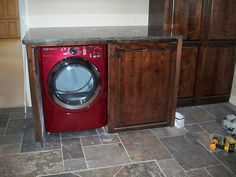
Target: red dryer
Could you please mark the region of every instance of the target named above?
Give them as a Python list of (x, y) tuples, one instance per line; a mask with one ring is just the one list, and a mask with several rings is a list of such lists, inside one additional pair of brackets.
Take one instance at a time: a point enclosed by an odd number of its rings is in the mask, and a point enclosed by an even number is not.
[(88, 45), (84, 46), (72, 46), (50, 47), (41, 47), (38, 49), (39, 55), (39, 67), (43, 109), (45, 126), (46, 132), (71, 132), (98, 128), (106, 125), (107, 119), (107, 56), (106, 45)]

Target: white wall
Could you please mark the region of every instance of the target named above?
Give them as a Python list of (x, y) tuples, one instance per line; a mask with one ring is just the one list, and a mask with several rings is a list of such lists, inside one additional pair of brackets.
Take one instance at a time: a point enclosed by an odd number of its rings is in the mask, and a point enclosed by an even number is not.
[(76, 26), (129, 26), (148, 25), (148, 16), (149, 0), (28, 0), (29, 26), (30, 27), (53, 27)]
[[(22, 44), (22, 61), (23, 65), (24, 79), (24, 105), (27, 106), (31, 106), (31, 98), (30, 94), (29, 79), (28, 73), (27, 56), (26, 49), (25, 45)], [(27, 0), (18, 0), (19, 8), (19, 15), (20, 25), (21, 41), (28, 30), (29, 29), (28, 24), (29, 24), (28, 19), (28, 7)], [(25, 110), (26, 112), (26, 109)]]
[(236, 105), (236, 65), (235, 67), (234, 76), (232, 89), (231, 92), (230, 102), (235, 105)]

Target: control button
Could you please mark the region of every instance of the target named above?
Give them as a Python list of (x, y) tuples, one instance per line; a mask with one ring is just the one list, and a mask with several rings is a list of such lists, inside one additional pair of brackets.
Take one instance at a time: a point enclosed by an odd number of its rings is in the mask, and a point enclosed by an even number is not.
[(83, 51), (83, 55), (87, 55), (87, 51), (86, 48), (83, 48), (82, 53)]
[(75, 48), (71, 48), (70, 51), (70, 53), (74, 55), (77, 54), (78, 50)]

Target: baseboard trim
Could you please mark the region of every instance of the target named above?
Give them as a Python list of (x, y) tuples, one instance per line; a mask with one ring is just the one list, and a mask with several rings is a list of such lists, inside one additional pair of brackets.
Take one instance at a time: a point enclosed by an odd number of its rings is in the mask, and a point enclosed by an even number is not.
[(230, 98), (229, 102), (234, 105), (236, 106), (236, 97), (231, 95)]

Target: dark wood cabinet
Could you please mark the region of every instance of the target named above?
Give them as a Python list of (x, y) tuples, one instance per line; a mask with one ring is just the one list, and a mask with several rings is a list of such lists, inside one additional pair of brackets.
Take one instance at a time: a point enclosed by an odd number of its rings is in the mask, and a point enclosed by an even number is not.
[[(236, 44), (236, 29), (234, 25), (236, 22), (236, 0), (165, 0), (164, 2), (166, 8), (164, 14), (163, 30), (167, 33), (176, 35), (183, 35), (184, 39), (184, 44), (182, 53), (182, 57), (180, 73), (180, 79), (178, 97), (178, 106), (186, 106), (211, 103), (227, 101), (229, 100), (230, 95), (235, 62), (235, 53), (234, 49)], [(162, 0), (150, 1), (150, 8), (159, 1)], [(149, 19), (153, 23), (150, 25), (154, 24), (155, 19)], [(152, 16), (148, 16), (151, 18), (154, 16), (152, 10)]]
[(184, 100), (178, 104), (186, 104), (190, 103), (192, 104), (196, 104), (197, 94), (198, 94), (196, 89), (195, 88), (196, 85), (199, 72), (198, 73), (199, 64), (200, 44), (198, 43), (184, 43), (183, 45), (181, 63), (180, 72), (180, 76), (178, 94), (179, 99), (180, 99)]
[(232, 81), (233, 77), (233, 73), (235, 61), (235, 47), (234, 43), (225, 43), (221, 42), (221, 43), (216, 42), (214, 43), (209, 43), (207, 47), (203, 48), (201, 52), (200, 80), (201, 78), (200, 87), (201, 93), (199, 102), (202, 103), (208, 102), (206, 101), (210, 99), (214, 102), (221, 101), (227, 101), (229, 98), (229, 94), (231, 90)]
[(234, 26), (236, 22), (236, 1), (234, 0), (211, 0), (211, 10), (210, 19), (209, 34), (208, 35), (209, 39), (236, 39), (236, 27)]
[(173, 23), (172, 30), (171, 30), (174, 34), (183, 35), (184, 39), (186, 39), (197, 40), (201, 38), (201, 26), (202, 18), (203, 4), (203, 0), (175, 0), (173, 6)]
[(109, 118), (108, 126), (110, 132), (126, 129), (134, 129), (144, 127), (148, 127), (170, 125), (173, 123), (175, 104), (177, 94), (175, 86), (178, 79), (178, 61), (176, 57), (177, 51), (177, 42), (143, 42), (120, 43), (112, 44), (110, 48), (109, 71), (108, 75), (109, 79), (109, 88), (108, 92), (109, 98), (108, 108)]

